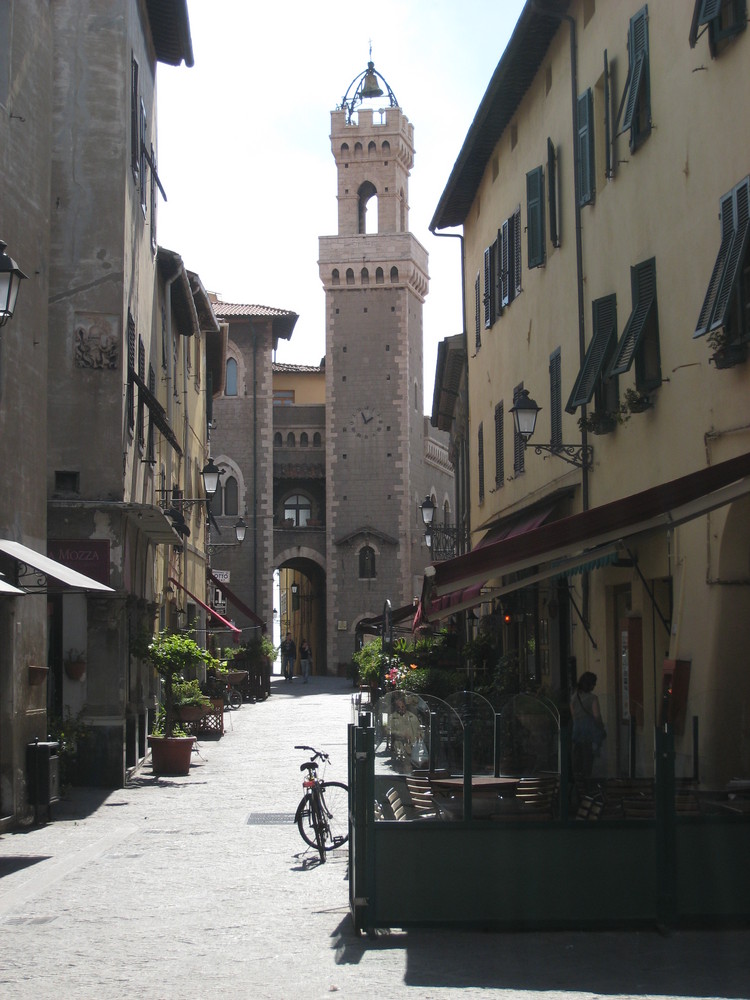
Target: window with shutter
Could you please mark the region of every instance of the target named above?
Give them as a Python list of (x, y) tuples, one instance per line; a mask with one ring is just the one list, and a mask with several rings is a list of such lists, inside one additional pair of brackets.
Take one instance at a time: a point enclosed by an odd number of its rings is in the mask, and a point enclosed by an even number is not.
[(558, 210), (558, 200), (557, 149), (549, 136), (547, 142), (547, 165), (548, 199), (550, 234), (551, 245), (556, 248), (560, 246)]
[(584, 360), (566, 406), (566, 412), (574, 413), (578, 406), (587, 405), (604, 381), (603, 374), (611, 360), (617, 344), (616, 295), (612, 295), (592, 301), (593, 327), (592, 338), (585, 355)]
[(527, 190), (527, 224), (528, 246), (528, 265), (529, 269), (544, 265), (545, 257), (545, 228), (543, 195), (544, 189), (544, 182), (543, 167), (539, 166), (526, 174)]
[(481, 301), (480, 278), (478, 273), (475, 280), (475, 345), (477, 352), (481, 347)]
[(550, 391), (551, 447), (560, 447), (562, 443), (562, 414), (561, 391), (561, 350), (559, 346), (550, 357), (549, 369)]
[(512, 291), (512, 299), (521, 294), (522, 290), (522, 268), (521, 245), (521, 215), (520, 206), (518, 206), (514, 214), (509, 221), (511, 230), (511, 251), (510, 272), (513, 276)]
[(135, 322), (132, 314), (128, 311), (127, 329), (128, 345), (128, 373), (126, 402), (128, 430), (132, 434), (135, 427), (135, 365), (136, 357), (135, 334)]
[[(139, 448), (142, 453), (145, 443), (145, 407), (143, 393), (139, 387), (137, 413), (137, 439)], [(145, 347), (142, 338), (139, 337), (138, 348), (138, 367), (139, 385), (145, 384)]]
[(694, 47), (700, 34), (707, 30), (711, 56), (716, 58), (727, 42), (745, 29), (747, 22), (747, 7), (746, 0), (696, 0), (689, 38), (690, 46)]
[(478, 437), (477, 441), (478, 447), (478, 460), (477, 464), (478, 474), (478, 498), (480, 503), (484, 502), (485, 491), (484, 468), (484, 451), (483, 428), (483, 424), (480, 423), (478, 430)]
[(499, 243), (501, 247), (502, 274), (501, 275), (502, 297), (501, 301), (503, 306), (507, 306), (512, 299), (511, 287), (512, 285), (512, 273), (510, 265), (510, 252), (512, 236), (510, 220), (505, 220), (501, 228), (499, 235)]
[(495, 485), (496, 489), (502, 487), (504, 483), (504, 445), (503, 441), (504, 429), (504, 405), (501, 401), (495, 408), (494, 414), (495, 436)]
[(652, 258), (631, 268), (631, 285), (633, 308), (617, 347), (613, 361), (607, 373), (607, 377), (627, 373), (635, 360), (636, 368), (636, 388), (640, 391), (647, 391), (661, 385), (660, 353), (659, 344), (655, 260)]
[(484, 312), (484, 325), (485, 329), (489, 329), (493, 324), (495, 317), (495, 304), (494, 297), (495, 275), (495, 247), (494, 244), (485, 249), (484, 254), (484, 296), (483, 300)]
[(595, 194), (595, 163), (593, 113), (593, 97), (590, 87), (577, 100), (577, 141), (578, 163), (578, 177), (579, 185), (578, 190), (579, 204), (583, 206), (593, 202)]
[(628, 88), (625, 96), (624, 113), (620, 134), (630, 131), (630, 148), (633, 153), (649, 135), (651, 127), (649, 52), (648, 48), (648, 8), (646, 4), (630, 21), (628, 44), (629, 58)]
[[(514, 424), (514, 477), (524, 472), (525, 468), (525, 442), (522, 436), (517, 431)], [(514, 406), (517, 401), (524, 387), (523, 383), (520, 383), (514, 388), (513, 399)]]
[(134, 179), (138, 180), (140, 172), (140, 160), (139, 99), (139, 64), (131, 53), (131, 167)]

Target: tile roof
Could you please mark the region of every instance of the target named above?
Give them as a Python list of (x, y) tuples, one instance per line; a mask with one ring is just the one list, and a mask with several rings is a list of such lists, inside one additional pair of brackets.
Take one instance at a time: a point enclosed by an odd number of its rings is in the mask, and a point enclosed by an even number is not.
[(230, 317), (250, 317), (267, 318), (286, 317), (297, 316), (294, 312), (277, 308), (251, 304), (238, 304), (215, 301), (213, 304), (214, 311), (217, 316), (221, 318)]
[(317, 365), (309, 365), (286, 363), (282, 363), (274, 362), (271, 369), (275, 373), (319, 373), (323, 372), (325, 368), (325, 364)]

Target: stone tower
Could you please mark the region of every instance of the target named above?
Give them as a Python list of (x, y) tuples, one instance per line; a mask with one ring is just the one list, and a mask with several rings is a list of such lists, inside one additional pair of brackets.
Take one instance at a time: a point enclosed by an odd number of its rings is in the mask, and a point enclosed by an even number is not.
[(338, 233), (319, 240), (319, 270), (326, 297), (326, 352), (327, 602), (328, 668), (332, 672), (350, 662), (358, 620), (381, 614), (387, 598), (394, 608), (410, 602), (419, 591), (420, 574), (428, 558), (417, 508), (424, 482), (423, 353), (422, 307), (428, 288), (428, 254), (408, 229), (408, 183), (414, 155), (413, 129), (388, 87), (390, 106), (380, 111), (364, 107), (362, 98), (381, 97), (380, 88), (368, 91), (368, 82), (378, 77), (370, 63), (354, 99), (331, 113), (331, 144), (338, 180)]

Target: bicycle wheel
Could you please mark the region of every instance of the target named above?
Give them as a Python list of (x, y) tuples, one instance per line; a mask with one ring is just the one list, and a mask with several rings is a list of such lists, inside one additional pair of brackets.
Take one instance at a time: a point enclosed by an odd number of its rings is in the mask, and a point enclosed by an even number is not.
[(319, 792), (323, 816), (325, 850), (329, 851), (337, 848), (347, 842), (349, 836), (348, 813), (349, 798), (347, 785), (340, 782), (333, 782), (320, 781)]
[(312, 796), (306, 794), (299, 803), (296, 814), (296, 820), (301, 837), (309, 846), (318, 849), (318, 840), (314, 820), (312, 804)]
[(242, 705), (242, 695), (236, 688), (229, 688), (228, 693), (228, 701), (230, 709), (239, 709)]

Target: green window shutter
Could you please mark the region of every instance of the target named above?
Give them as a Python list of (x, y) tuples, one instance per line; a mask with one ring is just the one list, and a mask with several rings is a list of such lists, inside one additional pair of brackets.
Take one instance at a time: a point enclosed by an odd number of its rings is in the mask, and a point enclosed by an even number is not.
[(494, 414), (495, 432), (495, 487), (498, 488), (502, 487), (504, 483), (504, 449), (503, 445), (504, 425), (504, 404), (501, 402), (496, 405)]
[(206, 376), (206, 420), (208, 425), (211, 425), (213, 421), (213, 372), (209, 369)]
[(560, 247), (558, 220), (557, 189), (557, 152), (553, 141), (548, 136), (547, 143), (547, 170), (548, 192), (548, 203), (550, 226), (550, 240), (553, 247)]
[(478, 471), (478, 498), (480, 503), (483, 502), (485, 493), (484, 466), (484, 447), (483, 424), (480, 424), (478, 430), (478, 463), (477, 467)]
[(611, 134), (612, 128), (610, 112), (610, 77), (607, 51), (605, 48), (604, 55), (603, 90), (604, 110), (605, 150), (605, 176), (609, 179), (613, 177), (612, 160), (612, 151), (611, 147), (612, 139)]
[(700, 4), (700, 12), (698, 18), (698, 24), (703, 25), (707, 24), (721, 13), (722, 0), (697, 0)]
[(601, 378), (606, 364), (616, 346), (617, 330), (616, 296), (613, 294), (596, 300), (592, 303), (593, 325), (593, 335), (566, 406), (566, 412), (574, 413), (576, 408), (589, 403)]
[(579, 183), (578, 195), (580, 206), (592, 203), (594, 199), (595, 189), (595, 164), (593, 118), (593, 99), (590, 87), (577, 100), (577, 140)]
[(503, 273), (504, 269), (503, 258), (502, 235), (502, 229), (499, 229), (496, 241), (494, 245), (494, 292), (495, 318), (500, 319), (503, 309)]
[(630, 131), (630, 150), (634, 152), (651, 130), (650, 100), (650, 82), (648, 48), (648, 9), (645, 5), (638, 13), (631, 18), (629, 33), (629, 65), (630, 84), (621, 131)]
[(528, 243), (528, 267), (531, 268), (543, 265), (545, 260), (545, 242), (544, 238), (545, 230), (543, 191), (544, 187), (543, 167), (539, 166), (526, 174), (527, 188), (527, 221)]
[(499, 237), (501, 264), (501, 279), (502, 295), (501, 302), (502, 306), (507, 306), (512, 299), (511, 290), (512, 275), (510, 261), (511, 241), (510, 224), (509, 220), (505, 220), (499, 233)]
[(484, 326), (486, 330), (491, 327), (494, 321), (494, 246), (490, 246), (485, 249), (484, 254), (484, 297), (483, 301), (484, 311)]
[(727, 255), (726, 267), (717, 297), (713, 317), (709, 327), (711, 331), (727, 325), (732, 304), (733, 292), (737, 287), (750, 242), (750, 179), (745, 179), (733, 191), (735, 228), (732, 244)]
[(633, 309), (626, 324), (612, 363), (606, 377), (623, 374), (630, 369), (640, 342), (649, 321), (656, 309), (656, 282), (655, 259), (652, 258), (631, 268), (631, 284), (633, 300)]
[(550, 357), (549, 369), (550, 393), (551, 445), (558, 447), (562, 444), (562, 414), (561, 391), (561, 351), (558, 347)]
[(511, 299), (516, 297), (522, 293), (522, 268), (521, 245), (521, 213), (519, 205), (509, 221), (510, 229), (510, 272), (512, 276), (511, 287)]
[(708, 331), (715, 312), (717, 299), (721, 289), (728, 258), (735, 238), (734, 211), (734, 202), (733, 191), (721, 198), (720, 206), (721, 242), (699, 317), (693, 336), (695, 338), (705, 335)]
[(481, 302), (480, 279), (479, 273), (477, 274), (475, 282), (475, 344), (477, 351), (481, 346), (481, 327), (480, 322)]

